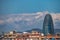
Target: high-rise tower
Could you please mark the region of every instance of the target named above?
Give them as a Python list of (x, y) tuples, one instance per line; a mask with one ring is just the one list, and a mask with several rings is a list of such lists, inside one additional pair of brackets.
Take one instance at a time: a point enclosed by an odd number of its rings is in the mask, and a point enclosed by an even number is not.
[(43, 28), (43, 32), (45, 36), (49, 34), (54, 35), (54, 27), (52, 18), (50, 14), (46, 14), (45, 19), (44, 17)]

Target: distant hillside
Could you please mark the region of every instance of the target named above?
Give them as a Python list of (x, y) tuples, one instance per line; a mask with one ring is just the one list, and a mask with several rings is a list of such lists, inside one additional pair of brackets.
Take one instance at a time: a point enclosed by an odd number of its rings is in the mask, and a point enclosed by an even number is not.
[(60, 33), (60, 29), (55, 29), (55, 31), (54, 29), (55, 33)]
[[(37, 28), (29, 30), (25, 31), (27, 32), (31, 32), (32, 30), (35, 31), (42, 32), (42, 30)], [(60, 31), (60, 29), (54, 29), (55, 34), (56, 33), (59, 33)]]
[[(42, 29), (36, 28), (33, 29), (25, 31), (26, 32), (28, 32), (37, 31), (41, 33), (42, 31)], [(60, 29), (54, 29), (55, 33), (60, 33)], [(17, 31), (17, 33), (22, 33), (24, 32)], [(0, 34), (1, 34), (1, 33), (0, 32)]]
[(25, 31), (27, 32), (35, 31), (42, 32), (42, 30), (37, 28), (29, 30)]

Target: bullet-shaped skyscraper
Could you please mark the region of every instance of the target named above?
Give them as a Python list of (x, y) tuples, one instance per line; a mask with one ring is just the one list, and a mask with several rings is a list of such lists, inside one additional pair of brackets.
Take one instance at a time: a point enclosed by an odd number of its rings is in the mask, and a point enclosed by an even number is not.
[(43, 28), (43, 32), (45, 36), (49, 34), (54, 35), (54, 27), (52, 18), (50, 14), (46, 14), (45, 19), (44, 17)]

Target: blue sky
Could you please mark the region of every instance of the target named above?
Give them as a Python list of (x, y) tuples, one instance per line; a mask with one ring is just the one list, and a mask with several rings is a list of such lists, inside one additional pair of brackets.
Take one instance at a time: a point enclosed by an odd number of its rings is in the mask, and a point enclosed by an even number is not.
[(54, 12), (59, 13), (60, 11), (60, 0), (0, 0), (0, 14), (4, 14), (17, 13), (32, 13), (44, 11)]

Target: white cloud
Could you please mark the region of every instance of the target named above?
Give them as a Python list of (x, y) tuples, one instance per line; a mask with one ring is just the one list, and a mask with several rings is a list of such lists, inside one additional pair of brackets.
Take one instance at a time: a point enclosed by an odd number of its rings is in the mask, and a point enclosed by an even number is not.
[(36, 19), (40, 18), (43, 14), (43, 12), (36, 12), (38, 13), (26, 14), (28, 13), (24, 14), (10, 14), (7, 16), (5, 16), (9, 18), (6, 18), (6, 22), (10, 22), (10, 23), (15, 21), (19, 21), (23, 20), (27, 21), (31, 21), (35, 18)]
[(13, 18), (9, 18), (6, 20), (9, 24), (9, 22), (13, 22), (14, 19)]
[(37, 13), (38, 14), (34, 17), (37, 19), (41, 17), (42, 15), (43, 17), (43, 13), (39, 13), (41, 12)]
[(2, 20), (0, 20), (0, 24), (3, 24), (5, 22)]
[[(7, 23), (11, 23), (11, 24), (15, 22), (19, 22), (19, 21), (28, 21), (25, 23), (26, 25), (30, 26), (36, 23), (41, 21), (41, 20), (43, 20), (44, 17), (46, 14), (48, 14), (48, 13), (51, 14), (55, 25), (56, 19), (60, 20), (60, 14), (57, 13), (55, 14), (55, 13), (49, 13), (47, 10), (46, 12), (36, 12), (36, 13), (32, 13), (30, 14), (30, 13), (28, 14), (28, 13), (24, 13), (24, 14), (7, 14), (6, 16), (3, 16), (4, 18), (1, 18), (5, 20), (2, 20), (0, 19), (0, 24), (6, 23), (7, 22)], [(18, 27), (19, 28), (19, 26), (21, 26), (20, 24), (17, 25), (17, 24), (13, 24), (13, 25), (16, 25), (15, 28), (17, 28)], [(41, 25), (41, 24), (40, 24)], [(55, 26), (56, 26), (56, 25)]]

